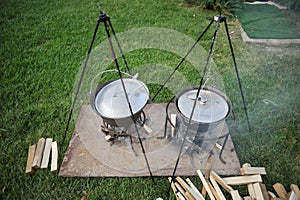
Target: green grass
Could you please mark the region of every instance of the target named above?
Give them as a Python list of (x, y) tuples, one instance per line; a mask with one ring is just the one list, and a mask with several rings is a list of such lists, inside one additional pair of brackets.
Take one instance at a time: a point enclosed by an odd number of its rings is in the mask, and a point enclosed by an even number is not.
[[(32, 175), (25, 175), (25, 169), (28, 146), (37, 142), (40, 137), (50, 137), (61, 142), (73, 96), (74, 90), (81, 64), (85, 58), (98, 15), (97, 1), (82, 2), (78, 0), (54, 1), (30, 1), (2, 0), (0, 10), (1, 37), (0, 98), (0, 181), (0, 199), (80, 199), (83, 190), (87, 191), (89, 199), (154, 199), (160, 196), (167, 200), (165, 193), (168, 187), (167, 178), (156, 178), (156, 184), (152, 185), (150, 178), (64, 178), (47, 170), (40, 170)], [(237, 20), (228, 18), (230, 32), (235, 30), (233, 43), (244, 89), (253, 132), (247, 131), (245, 119), (227, 41), (223, 26), (220, 30), (214, 54), (214, 59), (225, 83), (226, 92), (234, 104), (238, 120), (237, 130), (232, 135), (241, 163), (248, 162), (255, 166), (265, 166), (269, 175), (264, 179), (268, 189), (276, 182), (281, 182), (288, 188), (291, 183), (300, 184), (299, 109), (299, 67), (300, 59), (298, 54), (293, 54), (294, 50), (300, 51), (298, 47), (286, 47), (283, 55), (268, 52), (263, 46), (256, 46), (243, 43), (237, 33), (239, 29)], [(210, 21), (214, 13), (191, 7), (184, 6), (181, 1), (155, 1), (119, 0), (119, 1), (101, 1), (104, 11), (111, 16), (112, 23), (117, 32), (123, 32), (133, 28), (150, 27), (161, 27), (175, 30), (196, 39)], [(142, 50), (132, 52), (127, 55), (130, 66), (137, 66), (143, 63), (159, 63), (175, 66), (179, 60), (178, 56), (154, 50)], [(180, 72), (192, 81), (199, 80), (199, 76), (188, 68), (189, 64), (185, 63)], [(200, 43), (207, 51), (211, 39), (211, 29)], [(104, 30), (100, 27), (96, 45), (105, 39)], [(277, 106), (263, 103), (264, 98), (275, 102)], [(157, 101), (167, 101), (169, 97), (162, 95)], [(228, 122), (232, 128), (233, 122), (230, 118)], [(71, 129), (67, 139), (71, 138)], [(199, 185), (199, 180), (195, 178), (195, 182)], [(61, 160), (65, 152), (61, 152)]]
[(243, 4), (241, 9), (237, 10), (236, 14), (241, 23), (243, 28), (250, 38), (269, 39), (300, 39), (300, 27), (297, 19), (298, 19), (300, 13), (295, 11), (287, 10), (281, 10), (276, 7), (272, 5), (255, 5)]

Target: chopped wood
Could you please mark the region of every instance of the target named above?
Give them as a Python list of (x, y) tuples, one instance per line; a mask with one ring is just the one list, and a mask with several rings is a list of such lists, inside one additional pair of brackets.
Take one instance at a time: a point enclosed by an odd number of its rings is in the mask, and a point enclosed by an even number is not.
[(187, 197), (188, 196), (192, 196), (194, 200), (195, 199), (198, 200), (202, 200), (201, 197), (197, 196), (199, 195), (194, 192), (194, 191), (182, 178), (178, 177), (176, 179), (181, 186), (185, 189), (186, 193), (188, 193)]
[(256, 199), (256, 196), (254, 188), (252, 183), (248, 184), (247, 183), (248, 193), (249, 194), (251, 198)]
[(208, 183), (204, 177), (201, 171), (199, 170), (197, 170), (197, 173), (201, 180), (203, 185), (205, 188), (211, 200), (215, 200), (215, 199), (214, 195), (213, 195), (211, 190), (208, 184)]
[(174, 126), (175, 127), (171, 126), (171, 137), (174, 137), (175, 135), (175, 129), (177, 121), (176, 114), (171, 114), (171, 122)]
[(297, 198), (296, 193), (293, 191), (291, 191), (290, 196), (289, 194), (288, 200), (299, 200), (299, 198)]
[(266, 184), (260, 183), (259, 184), (261, 189), (264, 199), (269, 200), (270, 199), (269, 196), (267, 189), (265, 185)]
[(186, 198), (179, 192), (177, 192), (176, 194), (176, 198), (177, 196), (179, 200), (186, 200)]
[(251, 167), (251, 164), (247, 163), (245, 163), (241, 166), (244, 168), (245, 167)]
[(230, 192), (231, 194), (232, 199), (235, 200), (242, 200), (242, 198), (239, 194), (238, 190), (234, 190)]
[(145, 124), (144, 123), (143, 127), (145, 131), (149, 134), (151, 134), (153, 132), (152, 129)]
[(178, 192), (175, 194), (180, 193), (185, 199), (189, 199), (188, 198), (185, 194), (185, 191), (178, 182), (174, 182), (174, 186), (175, 185)]
[(32, 173), (33, 171), (33, 170), (32, 166), (35, 154), (36, 148), (36, 144), (29, 146), (28, 152), (28, 156), (27, 161), (25, 173)]
[(255, 183), (254, 182), (253, 187), (255, 191), (256, 199), (263, 200), (268, 200), (269, 198), (268, 199), (268, 194), (265, 193), (266, 189), (265, 190), (264, 184), (257, 182), (259, 183)]
[[(204, 176), (206, 181), (208, 182), (209, 180), (209, 176), (211, 171), (211, 167), (212, 153), (210, 153), (207, 159), (207, 161), (205, 167), (205, 174)], [(204, 198), (206, 195), (206, 191), (205, 187), (202, 187), (202, 191), (201, 192)]]
[(227, 200), (226, 199), (219, 186), (215, 179), (211, 176), (210, 177), (210, 181), (216, 192), (218, 197), (217, 199), (223, 200)]
[(43, 154), (44, 147), (45, 143), (45, 139), (44, 138), (40, 138), (37, 144), (37, 145), (34, 158), (32, 165), (33, 168), (36, 169), (40, 168)]
[(235, 190), (225, 182), (217, 173), (212, 170), (210, 173), (210, 177), (211, 175), (215, 181), (216, 180), (229, 194), (232, 190)]
[(287, 199), (287, 192), (282, 184), (278, 183), (277, 183), (273, 185), (273, 187), (277, 194), (280, 199)]
[(41, 164), (41, 168), (47, 168), (48, 166), (50, 155), (51, 150), (52, 146), (52, 138), (47, 138), (46, 141), (44, 149), (43, 156)]
[(217, 200), (221, 200), (218, 195), (212, 184), (208, 181), (209, 182), (207, 182), (213, 195)]
[(242, 198), (245, 200), (255, 200), (250, 196), (246, 196)]
[(291, 191), (293, 191), (298, 199), (299, 200), (300, 200), (300, 191), (298, 185), (292, 184), (290, 186)]
[(255, 174), (266, 175), (266, 171), (264, 167), (242, 167), (240, 170), (242, 175), (253, 175)]
[(201, 199), (205, 200), (204, 199), (204, 198), (200, 192), (197, 188), (188, 177), (186, 180), (187, 182), (190, 186), (200, 198)]
[(258, 182), (262, 182), (262, 179), (260, 175), (250, 175), (248, 176), (243, 176), (231, 177), (223, 178), (223, 179), (227, 184), (232, 185), (240, 185), (252, 183)]
[(179, 200), (179, 196), (178, 198), (177, 193), (178, 192), (175, 186), (174, 182), (173, 182), (171, 177), (168, 177), (168, 179), (171, 185), (171, 187), (176, 197), (176, 200)]
[(51, 159), (52, 157), (51, 164), (51, 172), (56, 171), (57, 169), (58, 156), (57, 141), (53, 141), (55, 142), (52, 142), (52, 149), (51, 154), (52, 152)]
[(268, 191), (268, 194), (270, 199), (273, 198), (277, 198), (275, 194), (272, 192)]

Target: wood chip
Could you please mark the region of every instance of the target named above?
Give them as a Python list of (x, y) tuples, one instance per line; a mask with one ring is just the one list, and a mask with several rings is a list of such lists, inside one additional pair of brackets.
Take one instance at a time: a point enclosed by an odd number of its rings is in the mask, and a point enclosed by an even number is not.
[(32, 165), (33, 168), (36, 169), (40, 168), (43, 154), (43, 152), (45, 144), (45, 140), (44, 138), (40, 138), (37, 144), (37, 145), (34, 158)]
[(32, 173), (33, 171), (33, 170), (32, 166), (35, 154), (36, 148), (36, 144), (29, 146), (28, 152), (28, 156), (27, 161), (25, 173)]

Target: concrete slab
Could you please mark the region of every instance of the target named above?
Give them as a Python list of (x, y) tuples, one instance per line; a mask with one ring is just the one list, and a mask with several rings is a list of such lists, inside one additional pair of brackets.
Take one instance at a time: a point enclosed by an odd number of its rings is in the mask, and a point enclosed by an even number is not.
[[(90, 105), (83, 105), (75, 127), (75, 129), (60, 169), (59, 175), (66, 177), (134, 177), (149, 176), (148, 170), (140, 145), (137, 138), (133, 138), (133, 144), (130, 143), (129, 137), (121, 137), (113, 144), (104, 139), (105, 134), (99, 131), (102, 121), (100, 117), (92, 110)], [(143, 138), (142, 140), (153, 176), (171, 176), (173, 171), (180, 147), (181, 141), (181, 137), (184, 127), (179, 119), (179, 125), (177, 137), (172, 138), (156, 139), (164, 134), (165, 104), (148, 104), (144, 110), (147, 118), (146, 125), (152, 129), (152, 133), (148, 134), (141, 126), (139, 129), (140, 134)], [(224, 147), (223, 158), (226, 162), (226, 165), (220, 161), (219, 156), (220, 149), (216, 148), (215, 143), (222, 144), (225, 137), (218, 139), (212, 140), (203, 145), (198, 145), (188, 142), (185, 143), (184, 153), (181, 156), (176, 175), (185, 176), (196, 175), (196, 169), (204, 169), (210, 150), (213, 154), (212, 159), (212, 169), (221, 175), (236, 175), (240, 174), (240, 164), (230, 135), (228, 141)], [(218, 134), (210, 135), (210, 139), (229, 133), (226, 124), (219, 127)], [(176, 113), (173, 104), (169, 108), (170, 113)], [(171, 135), (171, 128), (169, 127), (167, 133)]]

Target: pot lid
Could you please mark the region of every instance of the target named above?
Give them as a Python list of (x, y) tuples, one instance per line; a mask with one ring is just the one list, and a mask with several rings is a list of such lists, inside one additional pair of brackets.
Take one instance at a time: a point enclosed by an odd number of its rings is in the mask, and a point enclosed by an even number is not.
[[(127, 102), (125, 93), (120, 79), (112, 82), (106, 85), (96, 94), (95, 101), (95, 108), (98, 113), (103, 117), (115, 119), (130, 117), (131, 115), (129, 107)], [(123, 79), (128, 98), (132, 109), (133, 114), (135, 114), (143, 109), (147, 103), (149, 98), (149, 91), (146, 85), (140, 81), (135, 79)]]
[[(227, 117), (231, 109), (230, 105), (229, 100), (225, 99), (223, 95), (219, 94), (217, 90), (214, 89), (210, 90), (207, 88), (205, 88), (200, 91), (200, 93), (198, 97), (192, 119), (193, 121), (201, 123), (211, 123), (219, 121)], [(176, 103), (179, 110), (185, 117), (189, 119), (191, 114), (198, 89), (194, 88), (186, 91), (181, 94), (178, 98)]]

